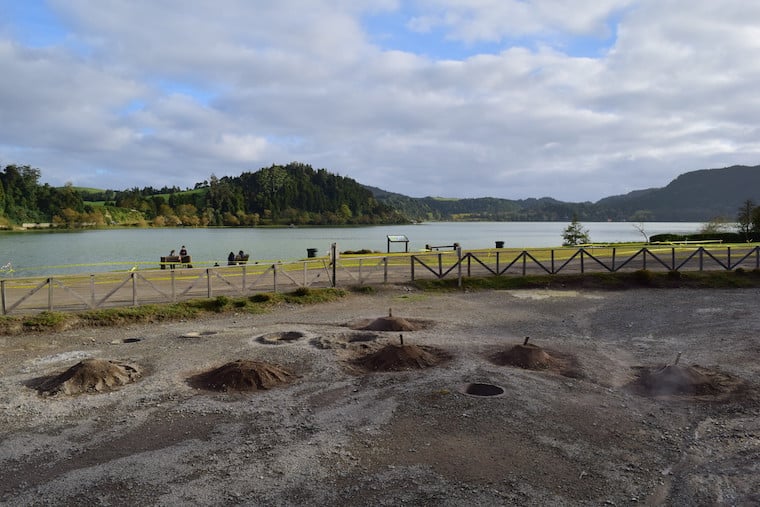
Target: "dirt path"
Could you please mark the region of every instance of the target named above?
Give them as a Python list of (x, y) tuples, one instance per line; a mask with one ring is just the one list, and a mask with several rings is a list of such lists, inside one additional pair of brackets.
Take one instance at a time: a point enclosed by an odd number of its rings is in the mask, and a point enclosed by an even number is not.
[[(760, 322), (756, 317), (758, 290), (637, 290), (622, 292), (508, 291), (428, 295), (398, 286), (373, 295), (351, 295), (341, 302), (309, 307), (285, 307), (263, 316), (242, 315), (181, 323), (0, 338), (0, 502), (7, 505), (94, 504), (401, 505), (477, 505), (747, 505), (760, 503), (760, 395)], [(140, 380), (101, 394), (41, 396), (35, 386), (87, 358), (101, 358), (140, 366)], [(295, 377), (273, 389), (242, 392), (207, 392), (188, 382), (191, 377), (238, 359), (267, 362)], [(723, 391), (704, 395), (641, 396), (628, 387), (641, 369), (676, 362), (686, 369), (698, 364)], [(401, 341), (443, 354), (445, 360), (427, 368), (368, 373), (351, 360)], [(526, 340), (563, 360), (574, 361), (572, 370), (528, 370), (492, 362), (494, 356)], [(414, 331), (361, 330), (359, 325), (387, 315), (427, 324)], [(465, 394), (473, 384), (493, 385), (492, 396)]]

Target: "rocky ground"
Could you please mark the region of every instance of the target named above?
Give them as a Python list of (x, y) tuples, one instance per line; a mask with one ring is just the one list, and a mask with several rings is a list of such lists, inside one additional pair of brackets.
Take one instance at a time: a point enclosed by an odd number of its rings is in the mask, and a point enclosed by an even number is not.
[[(756, 316), (758, 290), (634, 290), (617, 292), (515, 291), (429, 294), (394, 285), (375, 294), (350, 296), (339, 302), (307, 307), (283, 307), (267, 315), (239, 315), (161, 325), (69, 331), (57, 334), (0, 337), (0, 502), (9, 505), (120, 505), (124, 504), (185, 505), (755, 505), (760, 503), (760, 322)], [(73, 394), (42, 390), (58, 375), (86, 358), (99, 358), (135, 366), (135, 382), (97, 393)], [(209, 391), (190, 379), (236, 359), (273, 365), (275, 387), (250, 391)], [(663, 365), (693, 367), (711, 383), (708, 390), (660, 392), (655, 396), (632, 384), (643, 371), (658, 372)], [(366, 371), (360, 358), (402, 340), (440, 359), (399, 371)], [(566, 368), (525, 369), (493, 361), (527, 337)], [(415, 331), (360, 330), (365, 324), (390, 313), (418, 325)]]

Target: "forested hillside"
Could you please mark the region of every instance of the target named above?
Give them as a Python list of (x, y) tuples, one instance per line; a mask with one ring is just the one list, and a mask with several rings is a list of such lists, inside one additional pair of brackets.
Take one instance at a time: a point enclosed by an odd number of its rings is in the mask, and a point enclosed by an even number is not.
[(216, 178), (213, 174), (207, 181), (196, 184), (194, 189), (183, 191), (177, 188), (113, 190), (75, 189), (69, 185), (61, 189), (39, 184), (40, 171), (27, 167), (8, 166), (0, 176), (0, 213), (6, 226), (26, 222), (48, 222), (65, 227), (112, 225), (196, 226), (320, 225), (406, 223), (406, 218), (389, 206), (381, 203), (365, 188), (352, 179), (332, 174), (324, 169), (315, 170), (306, 164), (292, 163), (285, 166), (274, 165), (255, 172), (247, 172), (235, 177)]
[(9, 228), (28, 222), (50, 222), (57, 226), (70, 228), (114, 225), (163, 226), (355, 225), (360, 224), (401, 223), (409, 221), (568, 221), (575, 217), (582, 221), (709, 221), (719, 217), (734, 221), (741, 206), (753, 208), (760, 202), (760, 167), (735, 166), (721, 169), (700, 170), (682, 174), (665, 187), (639, 190), (623, 195), (604, 198), (597, 202), (569, 203), (546, 197), (511, 200), (490, 197), (463, 199), (430, 197), (414, 198), (362, 185), (354, 180), (295, 162), (283, 166), (275, 165), (235, 176), (215, 177), (195, 184), (192, 189), (146, 187), (123, 190), (78, 189), (68, 185), (58, 188), (40, 182), (40, 170), (26, 166), (8, 165), (0, 175), (0, 227)]

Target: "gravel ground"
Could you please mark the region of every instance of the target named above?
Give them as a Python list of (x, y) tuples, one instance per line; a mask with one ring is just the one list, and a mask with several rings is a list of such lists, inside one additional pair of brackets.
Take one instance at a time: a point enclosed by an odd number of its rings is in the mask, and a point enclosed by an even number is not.
[[(619, 292), (515, 291), (429, 294), (394, 285), (369, 296), (353, 294), (339, 302), (307, 307), (286, 306), (266, 315), (239, 315), (159, 325), (70, 331), (57, 334), (0, 337), (0, 502), (6, 505), (234, 505), (740, 505), (760, 504), (760, 345), (756, 290), (634, 290)], [(34, 389), (39, 379), (60, 373), (85, 358), (102, 358), (139, 365), (143, 377), (110, 393), (43, 396)], [(681, 351), (680, 365), (696, 365), (729, 380), (732, 387), (717, 395), (644, 397), (628, 388), (639, 368), (673, 363)], [(236, 359), (265, 361), (296, 374), (293, 382), (254, 392), (211, 392), (191, 387), (188, 378)], [(406, 343), (443, 350), (452, 358), (435, 367), (394, 372), (362, 372), (350, 360), (401, 339)], [(577, 361), (573, 376), (495, 365), (489, 357), (525, 340)], [(398, 316), (429, 324), (422, 330), (404, 332), (358, 331), (351, 324), (388, 315)], [(504, 389), (497, 397), (466, 394), (468, 386), (483, 383)]]

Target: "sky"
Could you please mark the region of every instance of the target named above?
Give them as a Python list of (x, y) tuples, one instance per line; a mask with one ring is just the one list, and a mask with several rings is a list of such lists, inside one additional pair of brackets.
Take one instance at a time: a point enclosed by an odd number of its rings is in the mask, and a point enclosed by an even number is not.
[(531, 198), (548, 197), (571, 202), (591, 201), (640, 189), (665, 186), (678, 175), (693, 170), (760, 163), (760, 2), (729, 0), (217, 0), (0, 0), (0, 168), (13, 163), (40, 168), (41, 182), (119, 190), (144, 186), (188, 188), (213, 176), (235, 176), (275, 164), (300, 162), (386, 190), (411, 196)]

